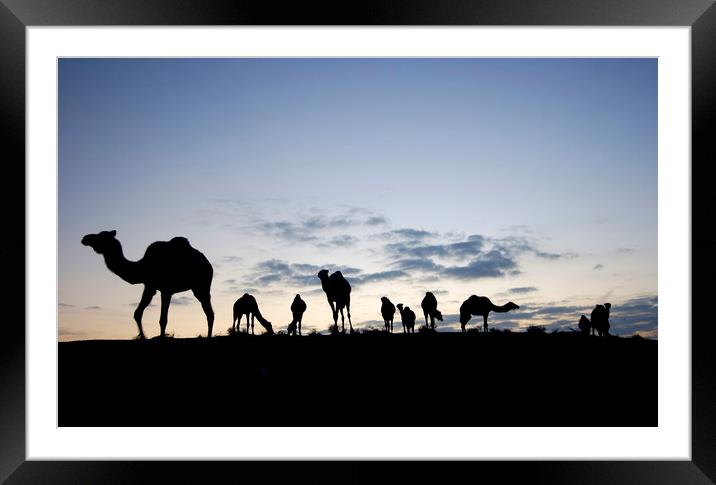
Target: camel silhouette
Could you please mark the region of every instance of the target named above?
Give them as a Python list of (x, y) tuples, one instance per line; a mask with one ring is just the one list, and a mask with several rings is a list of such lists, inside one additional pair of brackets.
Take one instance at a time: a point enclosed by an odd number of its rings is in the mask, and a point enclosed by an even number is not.
[(472, 295), (460, 305), (460, 318), (461, 328), (464, 333), (466, 325), (473, 315), (477, 316), (482, 315), (484, 320), (483, 329), (484, 333), (488, 331), (488, 316), (490, 312), (504, 313), (512, 310), (519, 309), (519, 306), (512, 302), (509, 302), (501, 306), (494, 305), (487, 297)]
[(382, 301), (381, 310), (381, 314), (384, 320), (385, 326), (385, 331), (392, 333), (393, 331), (393, 324), (394, 316), (396, 308), (390, 301), (387, 297), (381, 297), (381, 303)]
[(124, 257), (121, 244), (116, 238), (116, 229), (87, 235), (82, 238), (81, 243), (92, 248), (95, 252), (103, 256), (108, 269), (130, 284), (144, 283), (144, 290), (140, 301), (134, 313), (134, 319), (138, 328), (140, 338), (145, 338), (142, 326), (142, 314), (158, 290), (161, 294), (160, 336), (164, 338), (168, 319), (168, 311), (172, 295), (176, 293), (191, 290), (201, 305), (207, 319), (208, 337), (212, 335), (214, 313), (211, 304), (210, 288), (213, 276), (213, 269), (211, 264), (201, 252), (192, 247), (185, 237), (175, 237), (168, 241), (157, 241), (148, 246), (143, 257), (138, 261), (129, 261)]
[(335, 272), (329, 276), (327, 269), (323, 269), (316, 275), (320, 280), (328, 301), (331, 308), (334, 324), (337, 329), (337, 320), (338, 312), (340, 311), (342, 323), (342, 332), (345, 333), (344, 317), (343, 308), (346, 308), (349, 321), (350, 331), (351, 335), (354, 331), (352, 325), (350, 311), (350, 299), (351, 287), (348, 281), (345, 279), (340, 271)]
[(588, 335), (590, 331), (591, 326), (591, 322), (590, 321), (585, 315), (581, 315), (581, 317), (579, 321), (578, 326), (581, 332), (582, 333)]
[(414, 333), (414, 327), (416, 316), (414, 312), (410, 308), (406, 306), (404, 307), (402, 303), (396, 305), (396, 306), (400, 312), (404, 333)]
[(246, 293), (235, 301), (233, 308), (232, 330), (240, 329), (240, 322), (243, 315), (246, 315), (247, 333), (249, 333), (249, 316), (251, 316), (250, 326), (251, 334), (254, 334), (254, 317), (259, 320), (260, 324), (266, 329), (266, 333), (270, 335), (274, 333), (271, 323), (262, 316), (256, 300), (252, 295)]
[(301, 299), (300, 294), (297, 294), (294, 299), (292, 304), (290, 308), (292, 313), (293, 318), (287, 329), (287, 335), (296, 335), (296, 330), (298, 330), (298, 335), (301, 336), (301, 327), (302, 319), (303, 315), (307, 308), (306, 303)]
[[(425, 318), (426, 326), (428, 328), (435, 329), (435, 319), (443, 322), (442, 314), (437, 308), (437, 300), (432, 292), (426, 292), (425, 296), (422, 301), (421, 304)], [(428, 325), (428, 317), (430, 317), (430, 325)]]
[(591, 313), (591, 321), (592, 335), (594, 335), (596, 330), (599, 336), (609, 336), (609, 331), (610, 325), (608, 320), (611, 306), (610, 302), (602, 305), (598, 303)]

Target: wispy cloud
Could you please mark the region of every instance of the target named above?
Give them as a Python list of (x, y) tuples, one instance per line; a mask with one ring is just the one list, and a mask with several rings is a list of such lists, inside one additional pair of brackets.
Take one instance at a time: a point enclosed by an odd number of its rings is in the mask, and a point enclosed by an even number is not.
[(87, 306), (83, 308), (86, 310), (101, 310), (102, 308), (102, 307), (94, 305), (90, 305), (92, 306)]
[[(458, 241), (430, 244), (423, 243), (424, 237), (440, 237), (440, 235), (420, 232), (421, 237), (386, 243), (383, 249), (388, 256), (399, 259), (391, 264), (399, 270), (429, 272), (447, 278), (463, 280), (521, 274), (517, 259), (524, 254), (531, 254), (544, 259), (553, 260), (575, 256), (575, 253), (550, 253), (539, 249), (534, 241), (522, 236), (513, 236), (498, 238), (490, 238), (477, 234), (470, 235)], [(383, 237), (390, 238), (391, 232), (386, 232)], [(405, 234), (411, 234), (410, 229), (404, 229)]]
[(535, 292), (538, 290), (536, 287), (530, 286), (526, 286), (528, 287), (518, 287), (510, 288), (507, 293), (516, 294), (526, 294)]
[(178, 305), (182, 306), (191, 304), (196, 302), (197, 301), (193, 298), (186, 296), (181, 296), (179, 297), (172, 297), (171, 302), (171, 304)]
[(604, 269), (604, 265), (602, 264), (596, 264), (593, 268), (593, 270), (598, 271)]
[(373, 227), (388, 224), (387, 218), (368, 209), (357, 207), (349, 207), (335, 214), (326, 215), (322, 209), (315, 208), (309, 211), (310, 215), (300, 215), (290, 220), (272, 220), (258, 219), (253, 226), (267, 236), (294, 243), (314, 243), (318, 246), (342, 246), (353, 245), (356, 241), (355, 236), (345, 234), (332, 236), (326, 234), (332, 231), (343, 230), (359, 227)]

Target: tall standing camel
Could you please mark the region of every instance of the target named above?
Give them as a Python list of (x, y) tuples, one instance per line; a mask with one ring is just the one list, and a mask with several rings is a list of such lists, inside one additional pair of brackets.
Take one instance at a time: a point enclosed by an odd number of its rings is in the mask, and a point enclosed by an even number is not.
[(249, 333), (249, 316), (251, 317), (250, 326), (251, 334), (254, 334), (254, 317), (259, 320), (260, 324), (265, 328), (268, 334), (274, 334), (272, 324), (261, 315), (256, 299), (251, 295), (246, 293), (234, 302), (233, 310), (232, 329), (236, 330), (238, 328), (240, 331), (240, 322), (243, 315), (246, 315), (247, 333)]
[(349, 321), (350, 331), (351, 335), (354, 331), (352, 325), (350, 311), (350, 299), (351, 287), (348, 281), (345, 279), (340, 271), (335, 272), (329, 276), (327, 269), (323, 269), (316, 275), (320, 280), (328, 301), (331, 308), (334, 324), (337, 328), (337, 320), (338, 312), (340, 311), (342, 323), (342, 332), (345, 332), (343, 308), (346, 308)]
[(387, 297), (381, 297), (381, 303), (382, 301), (381, 310), (381, 314), (384, 320), (385, 326), (385, 330), (391, 333), (393, 332), (393, 324), (394, 316), (396, 308), (392, 303)]
[(296, 328), (298, 331), (298, 335), (301, 336), (301, 328), (302, 318), (307, 308), (306, 303), (301, 299), (300, 294), (297, 294), (290, 308), (292, 313), (293, 320), (289, 325), (287, 331), (287, 335), (296, 335)]
[(158, 290), (161, 294), (160, 336), (164, 338), (168, 319), (168, 311), (172, 295), (176, 293), (191, 290), (201, 305), (207, 319), (208, 337), (211, 337), (214, 318), (214, 314), (211, 304), (210, 288), (213, 276), (212, 265), (202, 253), (192, 247), (185, 237), (175, 237), (168, 241), (160, 241), (150, 244), (139, 261), (129, 261), (124, 256), (120, 242), (115, 238), (116, 230), (85, 235), (81, 241), (83, 245), (91, 247), (95, 252), (103, 256), (108, 269), (130, 284), (144, 283), (144, 290), (140, 301), (134, 313), (134, 317), (139, 331), (139, 338), (145, 338), (142, 326), (142, 314)]
[(483, 331), (488, 332), (488, 316), (490, 312), (504, 313), (513, 310), (519, 309), (519, 306), (512, 302), (509, 302), (501, 306), (494, 305), (487, 297), (472, 295), (464, 301), (460, 308), (460, 318), (461, 328), (464, 333), (466, 325), (473, 315), (482, 315), (484, 320)]
[(400, 313), (403, 326), (404, 333), (414, 333), (414, 327), (416, 316), (414, 312), (410, 308), (406, 306), (404, 307), (402, 303), (396, 305)]
[[(437, 300), (432, 292), (426, 292), (425, 296), (422, 301), (421, 304), (423, 311), (427, 328), (435, 329), (435, 319), (443, 321), (442, 313), (437, 309)], [(430, 325), (428, 325), (428, 317), (430, 317)]]
[(595, 306), (591, 313), (591, 325), (592, 335), (597, 332), (599, 336), (608, 336), (610, 325), (608, 320), (611, 306), (610, 302), (603, 305), (599, 304)]

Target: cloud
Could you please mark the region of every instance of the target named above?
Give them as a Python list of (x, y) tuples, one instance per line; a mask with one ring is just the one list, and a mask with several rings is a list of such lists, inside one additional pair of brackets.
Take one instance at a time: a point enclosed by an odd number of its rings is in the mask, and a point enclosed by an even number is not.
[(604, 265), (602, 264), (596, 264), (593, 268), (593, 270), (598, 271), (603, 269), (604, 267)]
[(350, 247), (355, 245), (359, 240), (359, 238), (344, 234), (333, 237), (327, 241), (316, 244), (321, 247)]
[(62, 327), (60, 327), (58, 331), (58, 337), (62, 338), (65, 337), (73, 337), (77, 338), (81, 337), (85, 338), (89, 335), (85, 332), (74, 330), (66, 329)]
[(384, 248), (389, 254), (411, 258), (441, 257), (444, 258), (461, 258), (474, 256), (480, 253), (484, 245), (484, 238), (479, 235), (473, 235), (468, 237), (465, 241), (443, 244), (424, 245), (414, 240), (386, 244)]
[(484, 278), (487, 277), (500, 277), (504, 276), (517, 266), (516, 261), (511, 257), (497, 250), (491, 250), (491, 251), (481, 254), (474, 258), (464, 265), (444, 265), (436, 263), (433, 259), (429, 258), (422, 259), (418, 258), (406, 259), (397, 261), (394, 265), (397, 269), (405, 271), (412, 270), (437, 273), (441, 277), (463, 280)]
[(465, 266), (452, 266), (444, 268), (442, 272), (445, 275), (457, 279), (475, 279), (479, 278), (504, 276), (508, 270), (516, 267), (517, 263), (510, 257), (497, 250), (493, 250), (474, 259)]
[(103, 309), (99, 306), (93, 305), (91, 306), (87, 306), (83, 309), (88, 310), (99, 310)]
[(195, 299), (187, 296), (181, 296), (179, 297), (172, 297), (171, 302), (171, 304), (183, 306), (188, 305), (196, 301)]
[(385, 271), (365, 274), (361, 276), (355, 277), (350, 281), (352, 285), (361, 285), (367, 283), (371, 283), (380, 281), (393, 280), (409, 276), (406, 272), (399, 270), (391, 270), (389, 271)]
[(374, 235), (375, 238), (386, 239), (386, 240), (393, 239), (391, 240), (399, 239), (417, 241), (425, 239), (430, 237), (434, 237), (438, 235), (437, 233), (419, 229), (402, 228), (400, 229), (396, 229), (380, 233)]
[(75, 305), (59, 302), (57, 306), (64, 309), (73, 308), (75, 307)]
[[(125, 306), (130, 306), (136, 308), (139, 304), (139, 302), (132, 302), (130, 303), (126, 303)], [(156, 304), (152, 302), (150, 302), (150, 303), (147, 307), (147, 308), (151, 308), (156, 306)]]
[(372, 216), (367, 218), (364, 222), (365, 225), (370, 226), (383, 225), (388, 223), (387, 219), (383, 216)]
[[(524, 254), (531, 254), (544, 259), (553, 260), (570, 257), (576, 257), (576, 253), (550, 253), (537, 248), (536, 243), (527, 237), (513, 236), (498, 238), (490, 238), (476, 233), (466, 237), (462, 236), (461, 240), (436, 244), (424, 244), (423, 239), (428, 236), (445, 238), (446, 236), (419, 230), (403, 229), (398, 231), (389, 231), (378, 235), (384, 239), (400, 238), (402, 234), (406, 236), (403, 240), (386, 243), (383, 247), (386, 254), (399, 259), (392, 263), (395, 268), (405, 271), (418, 271), (436, 273), (442, 277), (465, 280), (492, 277), (514, 276), (521, 274), (518, 264), (518, 258)], [(455, 263), (466, 261), (467, 263)]]
[(518, 287), (510, 288), (507, 293), (518, 294), (525, 294), (535, 292), (538, 290), (537, 288), (532, 286), (527, 286), (529, 287)]
[(319, 247), (352, 245), (356, 241), (354, 237), (350, 235), (335, 236), (327, 241), (322, 233), (337, 230), (343, 230), (354, 227), (367, 226), (377, 226), (387, 224), (387, 218), (365, 208), (353, 207), (345, 209), (342, 213), (331, 215), (324, 215), (322, 209), (315, 208), (310, 211), (314, 215), (297, 217), (293, 220), (268, 221), (264, 220), (258, 220), (253, 227), (268, 236), (290, 242), (316, 243)]
[(366, 273), (361, 269), (348, 266), (342, 266), (333, 264), (317, 265), (302, 263), (291, 263), (281, 260), (273, 259), (257, 263), (254, 267), (254, 273), (249, 276), (249, 284), (261, 287), (278, 283), (289, 286), (312, 286), (321, 285), (317, 275), (320, 270), (327, 269), (331, 273), (338, 270), (348, 279), (352, 286), (358, 286), (362, 284), (396, 279), (409, 276), (406, 272), (401, 270), (389, 270), (372, 273)]

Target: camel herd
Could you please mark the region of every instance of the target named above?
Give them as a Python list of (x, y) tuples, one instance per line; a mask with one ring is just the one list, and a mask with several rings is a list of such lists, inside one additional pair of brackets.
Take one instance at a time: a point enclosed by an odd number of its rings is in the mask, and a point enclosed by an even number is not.
[[(203, 254), (191, 246), (186, 238), (176, 237), (168, 241), (158, 241), (149, 245), (143, 257), (138, 261), (129, 261), (124, 257), (121, 244), (116, 238), (116, 230), (85, 235), (81, 242), (103, 256), (108, 269), (130, 284), (144, 284), (144, 291), (134, 314), (140, 338), (144, 338), (142, 323), (143, 313), (158, 290), (161, 295), (160, 336), (165, 337), (169, 305), (173, 294), (191, 290), (201, 305), (207, 319), (208, 337), (212, 335), (214, 313), (211, 304), (210, 289), (213, 273), (212, 265)], [(351, 320), (350, 305), (351, 285), (339, 270), (331, 274), (323, 268), (317, 275), (331, 309), (335, 330), (340, 312), (342, 332), (345, 332), (344, 309), (348, 317), (350, 334), (354, 331)], [(483, 316), (483, 331), (488, 332), (488, 315), (492, 312), (503, 313), (520, 308), (512, 301), (498, 307), (485, 296), (472, 295), (460, 305), (459, 316), (462, 331), (466, 332), (466, 325), (473, 316)], [(269, 335), (274, 333), (272, 324), (261, 314), (256, 299), (247, 293), (236, 300), (233, 306), (232, 332), (239, 331), (242, 317), (246, 315), (246, 331), (254, 334), (254, 319), (258, 320)], [(395, 306), (385, 295), (381, 300), (380, 312), (383, 318), (386, 331), (392, 333), (395, 311), (399, 311), (404, 333), (414, 333), (416, 314), (409, 307), (399, 303)], [(595, 306), (591, 314), (591, 321), (583, 314), (578, 325), (583, 333), (597, 333), (601, 336), (609, 335), (609, 314), (611, 303)], [(443, 321), (442, 313), (437, 309), (438, 303), (434, 293), (427, 292), (421, 303), (427, 329), (435, 329), (435, 320)], [(289, 335), (301, 335), (301, 322), (307, 306), (298, 293), (291, 304), (292, 320), (287, 329)]]

